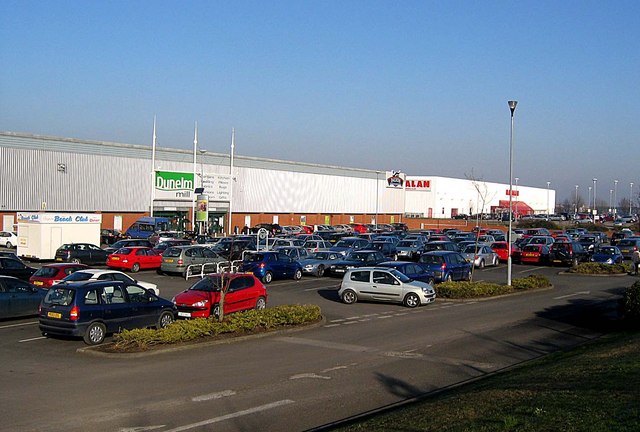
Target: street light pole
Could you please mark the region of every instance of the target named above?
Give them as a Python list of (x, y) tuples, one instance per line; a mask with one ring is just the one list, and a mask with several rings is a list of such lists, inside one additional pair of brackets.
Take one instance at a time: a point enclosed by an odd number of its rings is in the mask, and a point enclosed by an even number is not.
[(515, 201), (516, 201), (515, 205), (515, 209), (516, 215), (519, 211), (518, 204), (519, 195), (518, 186), (519, 177), (515, 177), (515, 189), (516, 197)]
[(630, 185), (630, 190), (629, 207), (629, 213), (631, 216), (632, 212), (632, 208), (633, 190), (633, 182), (631, 182)]
[(609, 208), (609, 212), (612, 213), (613, 211), (612, 207), (613, 193), (613, 189), (610, 189), (610, 193)]
[(595, 217), (597, 214), (596, 194), (597, 190), (596, 191), (597, 182), (597, 178), (593, 178), (593, 219), (595, 223)]
[(578, 189), (579, 185), (575, 185), (575, 208), (574, 215), (578, 213)]
[(508, 105), (510, 110), (511, 118), (509, 156), (509, 219), (507, 239), (508, 239), (508, 257), (507, 280), (507, 285), (511, 287), (512, 265), (512, 259), (511, 255), (512, 251), (512, 230), (513, 208), (512, 202), (513, 194), (513, 153), (514, 131), (514, 113), (517, 105), (517, 101), (508, 101)]
[(617, 189), (618, 179), (614, 180), (613, 206), (614, 208), (613, 212), (616, 217), (617, 215)]
[(588, 197), (588, 210), (591, 215), (592, 212), (591, 205), (592, 203), (591, 198), (592, 186), (589, 186), (588, 189), (589, 192)]
[(549, 218), (549, 214), (551, 213), (549, 209), (549, 190), (551, 182), (549, 181), (547, 181), (547, 202), (546, 209), (547, 219)]
[(378, 229), (378, 222), (379, 202), (379, 186), (378, 182), (379, 176), (380, 171), (376, 171), (376, 183), (375, 181), (376, 189), (376, 198), (375, 219), (375, 230), (377, 233)]

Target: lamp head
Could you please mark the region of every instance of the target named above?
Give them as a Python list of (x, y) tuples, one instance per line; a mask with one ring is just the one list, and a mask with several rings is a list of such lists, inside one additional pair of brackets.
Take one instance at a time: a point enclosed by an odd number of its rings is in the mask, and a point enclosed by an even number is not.
[(513, 116), (515, 110), (518, 102), (511, 100), (513, 101), (508, 101), (509, 109), (510, 107), (511, 115)]

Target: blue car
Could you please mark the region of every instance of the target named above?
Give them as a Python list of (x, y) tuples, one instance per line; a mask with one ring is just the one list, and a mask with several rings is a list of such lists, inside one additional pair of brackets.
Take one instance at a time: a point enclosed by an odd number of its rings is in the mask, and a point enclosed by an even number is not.
[(436, 282), (464, 280), (471, 280), (471, 270), (472, 264), (467, 261), (461, 253), (453, 251), (447, 251), (442, 250), (424, 253), (418, 261), (434, 272)]
[(601, 246), (596, 248), (590, 259), (591, 262), (607, 264), (620, 264), (623, 262), (624, 258), (619, 248), (615, 246)]
[(271, 283), (274, 278), (284, 279), (289, 278), (299, 281), (302, 277), (302, 267), (300, 263), (287, 255), (276, 251), (265, 251), (263, 252), (256, 252), (246, 253), (240, 270), (246, 272), (251, 272), (265, 284)]
[(334, 276), (343, 277), (348, 269), (359, 267), (371, 267), (388, 260), (382, 253), (376, 250), (354, 250), (341, 259), (333, 261), (330, 266), (326, 271), (329, 275)]
[(0, 319), (10, 318), (37, 314), (39, 305), (41, 300), (45, 295), (47, 290), (36, 287), (30, 283), (11, 276), (0, 276)]
[(342, 254), (342, 255), (346, 255), (353, 250), (360, 249), (367, 249), (370, 245), (371, 242), (367, 239), (359, 237), (344, 237), (339, 241), (332, 247), (330, 249), (331, 252), (338, 252)]
[(420, 263), (405, 261), (389, 261), (378, 264), (378, 267), (384, 267), (393, 268), (399, 271), (406, 276), (413, 280), (424, 282), (433, 285), (435, 281), (435, 276), (434, 272), (424, 265)]
[(317, 277), (321, 277), (324, 275), (325, 271), (334, 261), (342, 258), (342, 254), (335, 252), (323, 251), (319, 251), (312, 254), (307, 259), (299, 260), (304, 274), (313, 275)]

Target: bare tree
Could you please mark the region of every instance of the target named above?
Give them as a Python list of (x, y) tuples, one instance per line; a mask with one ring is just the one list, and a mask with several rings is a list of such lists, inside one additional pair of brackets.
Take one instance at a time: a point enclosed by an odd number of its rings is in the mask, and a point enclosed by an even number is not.
[(475, 257), (478, 252), (480, 229), (480, 225), (481, 215), (484, 214), (486, 203), (495, 197), (496, 191), (491, 196), (487, 184), (480, 178), (475, 178), (472, 171), (471, 175), (465, 175), (472, 183), (477, 192), (480, 206), (479, 210), (476, 216), (476, 225), (478, 229), (476, 231), (474, 253), (474, 257), (471, 262), (472, 266), (471, 273), (471, 279), (473, 279), (475, 268)]

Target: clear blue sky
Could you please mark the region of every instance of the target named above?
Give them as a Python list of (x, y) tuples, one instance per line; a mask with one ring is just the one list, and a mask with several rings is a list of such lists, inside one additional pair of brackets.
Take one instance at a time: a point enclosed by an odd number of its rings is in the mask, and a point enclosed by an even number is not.
[(515, 118), (514, 174), (522, 185), (557, 189), (558, 199), (573, 198), (576, 184), (584, 201), (593, 177), (598, 178), (598, 196), (607, 201), (618, 178), (617, 198), (628, 198), (631, 181), (640, 193), (640, 1), (343, 1), (53, 1), (0, 1), (0, 130), (151, 145), (153, 116), (157, 114), (159, 147), (192, 148), (194, 123), (198, 121), (200, 146), (211, 151), (228, 153), (232, 127), (236, 129), (236, 154), (380, 170), (399, 169), (410, 175), (471, 177), (508, 184), (509, 120), (508, 99), (519, 100)]

